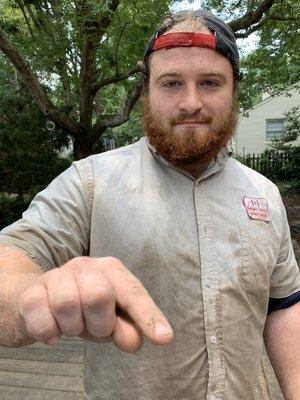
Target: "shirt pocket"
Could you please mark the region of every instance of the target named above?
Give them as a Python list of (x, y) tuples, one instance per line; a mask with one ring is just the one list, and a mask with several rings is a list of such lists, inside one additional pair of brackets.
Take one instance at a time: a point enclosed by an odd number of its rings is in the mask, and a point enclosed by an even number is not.
[(241, 238), (240, 276), (242, 289), (249, 294), (255, 296), (269, 296), (270, 277), (275, 264), (275, 258), (273, 248), (274, 240), (275, 240), (270, 227), (267, 223), (260, 221), (252, 221), (243, 225), (239, 225), (239, 230)]

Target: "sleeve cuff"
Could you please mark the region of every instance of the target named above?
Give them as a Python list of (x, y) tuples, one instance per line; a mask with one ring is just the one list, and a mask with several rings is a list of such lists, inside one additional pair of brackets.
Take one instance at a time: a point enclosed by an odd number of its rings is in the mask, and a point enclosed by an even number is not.
[(269, 314), (273, 312), (281, 309), (285, 309), (292, 306), (297, 303), (300, 299), (300, 291), (298, 291), (285, 298), (269, 298), (268, 313)]

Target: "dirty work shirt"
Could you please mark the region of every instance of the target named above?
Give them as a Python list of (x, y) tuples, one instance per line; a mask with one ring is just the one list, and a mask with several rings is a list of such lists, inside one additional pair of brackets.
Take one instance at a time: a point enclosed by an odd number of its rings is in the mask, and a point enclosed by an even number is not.
[(87, 254), (93, 257), (114, 256), (120, 259), (141, 281), (169, 320), (174, 330), (174, 340), (168, 347), (157, 347), (146, 342), (137, 354), (122, 353), (111, 344), (85, 343), (85, 381), (86, 399), (93, 400), (252, 400), (260, 358), (263, 332), (269, 298), (284, 298), (300, 289), (300, 277), (293, 253), (286, 216), (277, 188), (267, 179), (232, 159), (222, 152), (198, 180), (183, 171), (175, 169), (148, 147), (143, 139), (135, 144), (76, 162), (36, 197), (22, 219), (2, 232), (0, 244), (21, 248), (46, 269), (61, 265), (75, 256)]

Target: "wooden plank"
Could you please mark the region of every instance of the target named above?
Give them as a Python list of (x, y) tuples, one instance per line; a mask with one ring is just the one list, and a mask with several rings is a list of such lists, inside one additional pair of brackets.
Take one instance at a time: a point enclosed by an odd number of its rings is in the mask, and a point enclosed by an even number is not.
[(64, 351), (59, 348), (36, 348), (28, 346), (27, 347), (17, 348), (4, 347), (0, 347), (0, 358), (8, 358), (18, 360), (46, 361), (51, 362), (71, 363), (80, 364), (83, 362), (83, 351)]
[(78, 377), (83, 378), (83, 367), (81, 364), (67, 363), (59, 363), (44, 361), (15, 360), (15, 359), (0, 358), (0, 371), (12, 372), (18, 372), (35, 373), (39, 372), (40, 374), (51, 375)]
[(44, 345), (40, 343), (35, 343), (29, 346), (17, 348), (0, 347), (0, 400), (83, 400), (83, 340), (76, 338), (62, 338), (57, 346), (53, 347)]
[(83, 340), (75, 340), (61, 339), (58, 343), (58, 344), (54, 346), (50, 346), (37, 342), (27, 347), (31, 348), (48, 349), (46, 350), (56, 349), (66, 351), (83, 351), (84, 345), (84, 344)]
[(82, 393), (76, 393), (72, 392), (72, 393), (57, 391), (51, 391), (42, 389), (36, 390), (28, 388), (23, 388), (8, 386), (1, 386), (0, 397), (1, 400), (84, 400), (84, 397)]
[(55, 391), (77, 392), (82, 393), (83, 387), (82, 378), (78, 377), (60, 376), (54, 376), (45, 375), (37, 373), (33, 374), (27, 373), (13, 372), (0, 371), (0, 385), (29, 388), (40, 389), (57, 390)]

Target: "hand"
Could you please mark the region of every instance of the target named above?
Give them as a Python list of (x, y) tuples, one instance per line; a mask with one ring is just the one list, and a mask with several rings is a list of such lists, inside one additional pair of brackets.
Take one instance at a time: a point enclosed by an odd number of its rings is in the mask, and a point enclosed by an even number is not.
[(39, 276), (20, 296), (18, 308), (21, 330), (43, 343), (50, 344), (56, 344), (62, 334), (68, 336), (80, 336), (85, 339), (100, 342), (113, 341), (116, 346), (123, 351), (132, 352), (138, 351), (142, 344), (144, 336), (154, 344), (163, 345), (171, 341), (173, 333), (168, 321), (153, 301), (146, 290), (137, 278), (117, 259), (112, 257), (102, 258), (76, 257), (61, 267), (53, 269)]

